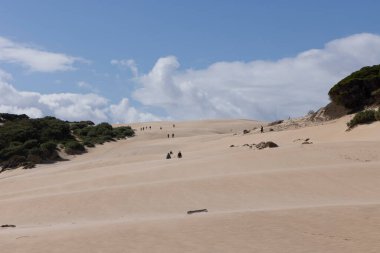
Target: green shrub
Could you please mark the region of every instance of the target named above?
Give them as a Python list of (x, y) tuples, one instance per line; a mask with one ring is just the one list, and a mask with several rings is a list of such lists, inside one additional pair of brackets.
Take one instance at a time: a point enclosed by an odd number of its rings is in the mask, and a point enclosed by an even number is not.
[(4, 161), (1, 165), (3, 169), (7, 169), (9, 168), (11, 169), (19, 167), (25, 165), (26, 161), (26, 157), (25, 156), (15, 155), (11, 157), (6, 161)]
[(88, 140), (84, 140), (83, 143), (84, 146), (89, 147), (95, 147), (95, 145), (92, 141)]
[(375, 102), (379, 104), (380, 102), (380, 88), (376, 90), (371, 93), (371, 96), (374, 97), (375, 101)]
[(32, 140), (28, 140), (23, 144), (24, 148), (29, 149), (36, 147), (38, 147), (39, 143), (38, 144), (38, 140), (34, 139), (30, 139)]
[(38, 164), (43, 162), (43, 160), (41, 156), (40, 155), (28, 154), (27, 159), (27, 161), (32, 163), (33, 164)]
[(80, 143), (76, 141), (70, 141), (65, 144), (65, 152), (68, 154), (79, 154), (84, 152), (85, 151), (85, 147)]
[(9, 146), (0, 150), (0, 160), (5, 160), (9, 159), (13, 156), (25, 156), (27, 152), (27, 150), (22, 147), (24, 146), (20, 143), (16, 142), (12, 142)]
[[(63, 121), (53, 117), (47, 117), (35, 119), (31, 119), (25, 115), (20, 115), (0, 113), (0, 121), (3, 125), (0, 125), (0, 165), (2, 168), (0, 172), (7, 168), (12, 168), (20, 166), (31, 167), (38, 163), (55, 160), (58, 158), (57, 143), (68, 153), (73, 154), (81, 153), (85, 151), (84, 145), (88, 147), (93, 147), (97, 144), (102, 144), (105, 142), (112, 141), (116, 138), (121, 138), (134, 135), (133, 129), (129, 127), (125, 127), (113, 129), (111, 125), (107, 123), (102, 123), (95, 126), (93, 122), (89, 121), (71, 122)], [(83, 144), (79, 143), (77, 139), (83, 142)]]
[(49, 141), (40, 145), (40, 149), (41, 153), (40, 153), (43, 160), (51, 160), (55, 159), (58, 155), (56, 151), (57, 147), (57, 144), (51, 141)]
[(71, 137), (70, 128), (69, 124), (66, 123), (53, 117), (45, 117), (35, 122), (36, 126), (38, 124), (41, 129), (40, 135), (41, 141), (42, 142), (55, 141), (64, 140)]
[(22, 146), (23, 145), (22, 142), (16, 141), (12, 141), (9, 145), (10, 148), (17, 148)]
[(104, 142), (115, 141), (115, 138), (120, 139), (124, 138), (128, 136), (134, 136), (134, 131), (130, 126), (113, 128), (110, 124), (106, 123), (101, 123), (101, 124), (94, 126), (89, 125), (81, 129), (78, 128), (74, 130), (74, 134), (83, 141), (85, 146), (90, 146), (97, 144), (103, 144)]
[(42, 152), (42, 150), (40, 148), (36, 147), (32, 148), (28, 150), (28, 155), (32, 155), (41, 156)]
[(364, 106), (373, 104), (380, 101), (378, 101), (378, 91), (380, 88), (380, 65), (375, 65), (371, 67), (365, 67), (355, 72), (343, 79), (331, 88), (329, 92), (330, 99), (338, 105), (342, 105), (347, 108), (356, 111), (362, 109)]
[(71, 122), (70, 125), (70, 129), (73, 131), (80, 129), (82, 129), (89, 126), (93, 126), (95, 124), (91, 121), (81, 121), (79, 122)]
[(368, 124), (372, 122), (376, 121), (375, 116), (375, 111), (373, 110), (365, 110), (367, 111), (363, 111), (356, 114), (355, 115), (352, 120), (347, 123), (348, 128), (352, 128), (360, 124)]
[(24, 114), (20, 115), (5, 113), (0, 113), (0, 122), (2, 123), (8, 121), (13, 121), (23, 119), (29, 119), (29, 117), (28, 116)]
[(47, 141), (49, 142), (46, 142), (40, 145), (40, 149), (43, 151), (55, 151), (57, 147), (57, 144), (51, 141)]
[(378, 108), (378, 109), (375, 113), (375, 119), (378, 121), (380, 121), (380, 108)]
[(113, 129), (113, 130), (115, 137), (119, 139), (127, 137), (131, 137), (135, 135), (134, 130), (129, 126), (125, 126), (123, 127), (117, 127)]

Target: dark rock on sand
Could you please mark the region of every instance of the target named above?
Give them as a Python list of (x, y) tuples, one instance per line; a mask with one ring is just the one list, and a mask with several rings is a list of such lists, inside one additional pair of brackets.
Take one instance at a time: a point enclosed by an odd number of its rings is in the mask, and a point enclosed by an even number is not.
[(271, 141), (267, 141), (269, 142), (261, 142), (258, 144), (256, 146), (257, 149), (271, 148), (275, 148), (279, 146), (275, 143)]

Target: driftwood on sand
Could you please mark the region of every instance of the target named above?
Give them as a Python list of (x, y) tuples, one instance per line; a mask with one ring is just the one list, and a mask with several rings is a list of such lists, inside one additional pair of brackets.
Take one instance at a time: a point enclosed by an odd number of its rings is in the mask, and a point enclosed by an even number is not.
[(193, 210), (187, 211), (187, 215), (188, 213), (189, 215), (194, 213), (207, 212), (209, 211), (206, 209), (199, 209), (197, 210)]
[(4, 224), (6, 225), (1, 225), (0, 227), (3, 228), (13, 227), (12, 228), (16, 227), (16, 225)]

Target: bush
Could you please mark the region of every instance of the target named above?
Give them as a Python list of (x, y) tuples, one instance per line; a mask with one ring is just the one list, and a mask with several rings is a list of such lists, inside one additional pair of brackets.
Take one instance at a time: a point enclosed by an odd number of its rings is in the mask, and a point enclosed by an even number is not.
[(355, 114), (354, 118), (349, 122), (347, 124), (348, 127), (351, 128), (355, 127), (356, 125), (363, 124), (368, 124), (372, 122), (376, 121), (375, 116), (375, 111), (373, 110), (368, 110), (360, 112), (356, 114)]
[(3, 169), (12, 168), (10, 169), (16, 168), (22, 166), (26, 164), (26, 160), (25, 156), (15, 155), (6, 161), (2, 163), (2, 167)]
[(85, 151), (85, 147), (80, 143), (76, 141), (70, 141), (65, 144), (65, 151), (67, 154), (71, 154), (71, 155), (75, 154), (79, 154), (84, 152)]
[(27, 161), (33, 164), (35, 164), (42, 163), (43, 161), (42, 157), (40, 155), (28, 154), (27, 159)]
[(34, 147), (38, 147), (39, 144), (37, 140), (36, 139), (32, 139), (27, 141), (23, 144), (24, 148), (29, 149), (33, 148)]
[(375, 113), (375, 119), (378, 121), (380, 121), (380, 108), (378, 108), (378, 109)]
[(88, 140), (84, 140), (83, 143), (84, 146), (89, 147), (95, 147), (95, 145), (92, 141)]
[(125, 126), (123, 127), (117, 127), (113, 129), (114, 135), (115, 137), (119, 139), (127, 137), (131, 137), (135, 135), (134, 130), (129, 126)]
[(53, 142), (49, 141), (49, 142), (44, 143), (40, 145), (41, 157), (45, 160), (49, 160), (54, 159), (58, 156), (56, 151), (57, 147), (57, 144)]
[(81, 121), (79, 122), (71, 122), (70, 125), (70, 129), (73, 131), (80, 129), (82, 129), (89, 126), (93, 126), (95, 124), (91, 121)]
[(57, 147), (57, 144), (53, 142), (49, 141), (48, 142), (41, 144), (40, 147), (42, 151), (55, 151)]
[(338, 105), (342, 105), (346, 108), (356, 111), (362, 109), (364, 106), (373, 104), (380, 101), (377, 101), (378, 91), (380, 88), (380, 65), (375, 65), (371, 67), (365, 67), (353, 73), (342, 80), (332, 87), (329, 92), (330, 99)]
[(81, 129), (78, 128), (74, 130), (74, 134), (83, 141), (84, 145), (90, 147), (96, 144), (103, 144), (104, 142), (115, 141), (115, 138), (120, 139), (124, 138), (128, 136), (134, 136), (134, 130), (129, 126), (113, 128), (110, 124), (106, 123), (101, 123), (101, 124), (94, 126), (89, 125)]
[(28, 155), (32, 155), (41, 156), (41, 154), (42, 152), (40, 148), (35, 147), (33, 148), (28, 150)]
[[(89, 121), (71, 122), (63, 121), (53, 117), (47, 117), (35, 119), (31, 119), (25, 115), (20, 115), (0, 113), (0, 151), (0, 165), (2, 168), (0, 172), (7, 168), (14, 168), (19, 166), (32, 167), (37, 163), (54, 160), (58, 159), (57, 144), (62, 145), (65, 151), (70, 154), (78, 154), (85, 151), (84, 145), (88, 147), (93, 147), (97, 144), (102, 144), (109, 141), (114, 141), (114, 138), (123, 138), (127, 136), (134, 136), (134, 131), (129, 127), (122, 127), (114, 129), (109, 123), (102, 123), (95, 126), (93, 122)], [(79, 143), (76, 139), (83, 141), (83, 144)]]
[(24, 114), (20, 115), (5, 113), (0, 113), (0, 123), (2, 123), (8, 121), (13, 121), (23, 119), (29, 119), (29, 117), (28, 116)]
[(13, 156), (25, 156), (27, 151), (28, 150), (24, 149), (22, 144), (18, 142), (12, 142), (9, 146), (5, 148), (0, 151), (0, 160), (5, 160), (9, 159)]

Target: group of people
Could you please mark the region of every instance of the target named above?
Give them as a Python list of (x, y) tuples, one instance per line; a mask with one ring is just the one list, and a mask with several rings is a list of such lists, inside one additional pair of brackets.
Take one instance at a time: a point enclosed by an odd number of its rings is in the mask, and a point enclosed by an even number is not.
[[(171, 136), (173, 139), (175, 135), (174, 134), (173, 132), (171, 135)], [(167, 134), (167, 137), (170, 138), (170, 134)]]
[(141, 126), (140, 131), (149, 130), (147, 129), (151, 130), (151, 126), (145, 126), (143, 127), (142, 128)]
[[(171, 159), (173, 154), (173, 152), (171, 151), (168, 153), (167, 154), (166, 159)], [(182, 158), (182, 154), (180, 150), (177, 155), (177, 158)]]
[[(140, 131), (144, 131), (149, 129), (150, 130), (153, 128), (150, 126), (142, 126), (144, 127), (140, 127)], [(167, 134), (167, 138), (171, 138), (169, 137), (171, 136), (173, 139), (175, 135), (174, 134), (173, 132), (171, 135), (169, 134)], [(163, 130), (163, 128), (164, 127), (160, 126), (160, 130)], [(174, 127), (172, 128), (175, 128), (175, 124), (171, 125)]]

